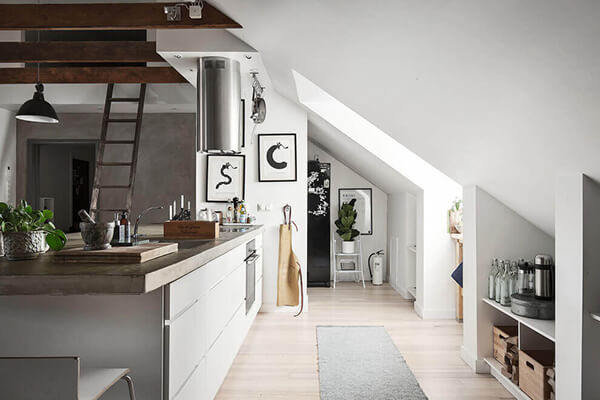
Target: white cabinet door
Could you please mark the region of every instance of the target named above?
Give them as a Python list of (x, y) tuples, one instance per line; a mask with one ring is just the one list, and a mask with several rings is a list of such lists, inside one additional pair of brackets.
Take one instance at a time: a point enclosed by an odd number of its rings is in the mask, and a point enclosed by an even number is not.
[(238, 306), (244, 301), (245, 293), (245, 263), (238, 265), (238, 268), (220, 282), (213, 288), (209, 292), (207, 296), (207, 317), (206, 321), (207, 333), (207, 344), (209, 348), (221, 333), (235, 312)]
[(245, 313), (245, 304), (241, 303), (233, 317), (213, 345), (208, 351), (206, 359), (207, 361), (207, 390), (209, 399), (213, 399), (216, 395), (227, 374), (243, 340), (244, 332), (243, 326)]
[(203, 358), (184, 385), (175, 396), (174, 400), (208, 400), (207, 382), (206, 359)]
[(168, 321), (169, 324), (166, 328), (166, 337), (168, 349), (165, 356), (168, 378), (168, 398), (172, 400), (184, 383), (192, 373), (205, 354), (206, 338), (205, 340), (206, 330), (202, 325), (202, 302), (204, 299), (197, 300), (174, 321)]

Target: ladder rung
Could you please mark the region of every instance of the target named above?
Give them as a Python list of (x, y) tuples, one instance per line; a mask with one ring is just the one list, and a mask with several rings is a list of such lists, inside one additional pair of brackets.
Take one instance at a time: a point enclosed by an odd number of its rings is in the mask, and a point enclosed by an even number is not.
[(94, 188), (98, 189), (102, 188), (111, 189), (129, 189), (130, 187), (130, 185), (94, 185)]
[(96, 212), (117, 212), (122, 211), (124, 212), (129, 210), (122, 208), (112, 208), (108, 209), (108, 208), (106, 209), (92, 209), (89, 211)]
[(132, 162), (101, 162), (97, 164), (101, 166), (131, 166), (132, 164)]
[(121, 98), (116, 97), (112, 98), (107, 99), (112, 102), (138, 102), (141, 100), (138, 98)]
[(110, 119), (110, 118), (106, 120), (106, 122), (113, 123), (135, 123), (139, 120), (135, 119)]
[(103, 143), (108, 144), (135, 144), (135, 141), (131, 140), (107, 140)]

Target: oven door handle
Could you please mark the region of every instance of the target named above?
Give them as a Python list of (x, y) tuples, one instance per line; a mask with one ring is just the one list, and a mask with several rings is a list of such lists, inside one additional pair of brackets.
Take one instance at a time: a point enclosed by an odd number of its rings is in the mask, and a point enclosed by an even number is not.
[(260, 255), (255, 252), (246, 258), (246, 260), (245, 260), (247, 264), (254, 263), (256, 260), (260, 258)]

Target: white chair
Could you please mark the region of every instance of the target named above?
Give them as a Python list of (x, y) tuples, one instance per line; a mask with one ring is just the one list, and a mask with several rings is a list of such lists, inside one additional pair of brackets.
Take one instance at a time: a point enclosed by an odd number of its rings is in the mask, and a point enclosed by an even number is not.
[[(343, 253), (339, 247), (338, 249), (338, 243), (343, 242), (335, 232), (332, 235), (332, 262), (334, 267), (333, 276), (333, 288), (336, 288), (337, 274), (345, 274), (347, 273), (354, 274), (355, 278), (355, 282), (359, 282), (359, 276), (362, 281), (363, 288), (365, 288), (363, 265), (362, 248), (361, 236), (359, 235), (355, 240), (355, 253)], [(341, 261), (349, 259), (353, 260), (355, 269), (349, 269), (341, 270)]]
[(0, 358), (0, 399), (23, 400), (39, 399), (52, 400), (97, 400), (111, 387), (120, 380), (124, 380), (128, 386), (130, 400), (135, 400), (135, 393), (132, 378), (127, 374), (131, 371), (126, 368), (100, 368), (80, 369), (80, 358), (75, 356), (67, 357), (12, 357)]

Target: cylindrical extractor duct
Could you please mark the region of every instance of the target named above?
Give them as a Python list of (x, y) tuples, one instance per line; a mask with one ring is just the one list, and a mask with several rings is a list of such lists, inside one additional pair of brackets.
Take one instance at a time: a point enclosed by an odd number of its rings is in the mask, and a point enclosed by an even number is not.
[(240, 152), (240, 126), (241, 104), (241, 86), (240, 65), (238, 61), (222, 57), (204, 57), (198, 59), (197, 84), (197, 152)]

